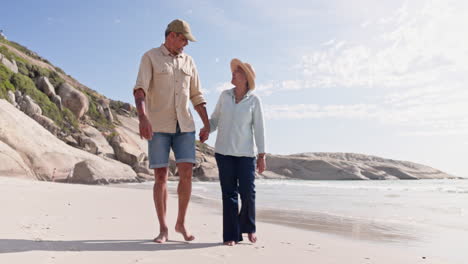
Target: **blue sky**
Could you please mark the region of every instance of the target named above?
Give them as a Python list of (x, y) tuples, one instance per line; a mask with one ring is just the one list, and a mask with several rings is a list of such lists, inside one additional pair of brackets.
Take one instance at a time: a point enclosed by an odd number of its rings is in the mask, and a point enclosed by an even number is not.
[[(221, 91), (230, 87), (229, 61), (235, 57), (251, 63), (257, 71), (257, 92), (264, 104), (267, 128), (267, 147), (272, 154), (288, 154), (306, 152), (354, 152), (422, 163), (456, 175), (468, 177), (468, 81), (468, 37), (465, 33), (468, 26), (468, 3), (464, 1), (437, 0), (389, 1), (356, 0), (280, 1), (254, 0), (224, 1), (182, 1), (117, 0), (73, 1), (19, 1), (1, 3), (0, 27), (9, 39), (29, 47), (86, 85), (110, 98), (133, 103), (132, 92), (141, 55), (146, 51), (161, 44), (166, 25), (177, 17), (188, 21), (198, 42), (192, 43), (184, 50), (195, 59), (211, 113)], [(213, 146), (215, 134), (207, 142)], [(198, 129), (202, 122), (197, 118)]]

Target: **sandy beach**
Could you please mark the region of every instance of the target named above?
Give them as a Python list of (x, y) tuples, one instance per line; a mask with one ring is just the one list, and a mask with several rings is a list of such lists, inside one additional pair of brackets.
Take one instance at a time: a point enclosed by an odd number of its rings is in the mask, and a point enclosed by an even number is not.
[[(189, 263), (283, 263), (287, 262), (300, 263), (453, 263), (431, 256), (430, 252), (422, 255), (402, 246), (386, 242), (359, 240), (320, 232), (259, 221), (257, 225), (259, 240), (256, 244), (243, 242), (234, 247), (222, 246), (221, 215), (218, 208), (198, 202), (192, 202), (189, 209), (187, 226), (196, 237), (195, 241), (189, 243), (183, 242), (182, 236), (172, 231), (169, 235), (170, 242), (163, 244), (156, 244), (151, 241), (158, 231), (151, 191), (143, 189), (120, 188), (104, 186), (74, 185), (0, 177), (0, 197), (2, 213), (0, 228), (0, 263)], [(169, 223), (175, 224), (177, 198), (172, 194), (169, 199), (168, 215)]]

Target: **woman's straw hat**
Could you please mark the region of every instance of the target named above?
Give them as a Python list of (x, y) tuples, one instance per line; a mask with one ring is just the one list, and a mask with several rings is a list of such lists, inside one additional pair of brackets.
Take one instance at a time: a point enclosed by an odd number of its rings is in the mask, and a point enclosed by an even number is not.
[(241, 67), (244, 71), (246, 74), (247, 79), (248, 81), (250, 91), (255, 89), (255, 76), (256, 78), (255, 72), (253, 68), (249, 63), (245, 63), (236, 58), (235, 58), (233, 59), (232, 59), (230, 64), (232, 73), (237, 67)]

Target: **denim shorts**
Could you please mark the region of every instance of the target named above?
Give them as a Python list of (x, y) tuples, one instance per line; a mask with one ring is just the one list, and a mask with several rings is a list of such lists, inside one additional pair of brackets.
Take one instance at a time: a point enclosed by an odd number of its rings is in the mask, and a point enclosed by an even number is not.
[(169, 157), (170, 149), (172, 148), (176, 159), (176, 163), (180, 163), (184, 162), (191, 163), (196, 163), (195, 156), (195, 132), (180, 132), (179, 126), (177, 125), (176, 133), (170, 133), (154, 132), (152, 139), (148, 141), (149, 165), (150, 169), (159, 168), (164, 168), (169, 166)]

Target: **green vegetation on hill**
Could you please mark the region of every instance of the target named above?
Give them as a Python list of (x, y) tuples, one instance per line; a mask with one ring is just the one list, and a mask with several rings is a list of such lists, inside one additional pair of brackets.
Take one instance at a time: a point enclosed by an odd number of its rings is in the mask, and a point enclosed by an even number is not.
[(41, 57), (36, 53), (30, 50), (24, 46), (20, 44), (13, 41), (10, 41), (6, 39), (2, 38), (0, 38), (0, 42), (8, 45), (15, 48), (20, 51), (29, 56), (32, 58), (42, 61), (46, 63), (51, 64), (49, 61)]
[(32, 80), (28, 77), (22, 74), (18, 73), (19, 74), (13, 74), (10, 80), (14, 87), (22, 92), (23, 94), (28, 95), (39, 105), (42, 110), (43, 114), (54, 121), (64, 132), (69, 133), (69, 129), (67, 123), (76, 129), (78, 128), (78, 123), (75, 117), (71, 111), (65, 108), (61, 110), (57, 107), (57, 105), (50, 101), (49, 97), (43, 93), (37, 88)]
[(43, 93), (37, 88), (32, 78), (36, 78), (42, 76), (48, 77), (52, 85), (56, 87), (65, 81), (55, 72), (35, 65), (34, 65), (10, 52), (7, 47), (1, 45), (0, 51), (4, 56), (10, 60), (16, 60), (19, 73), (16, 74), (7, 69), (4, 65), (0, 64), (0, 98), (7, 99), (7, 94), (8, 90), (13, 91), (19, 90), (25, 95), (29, 95), (40, 107), (44, 115), (53, 120), (65, 133), (69, 133), (69, 126), (73, 127), (74, 129), (78, 129), (78, 122), (72, 112), (65, 108), (61, 110)]
[(101, 96), (97, 93), (91, 90), (87, 90), (83, 92), (88, 96), (89, 102), (89, 108), (87, 114), (93, 121), (94, 126), (95, 126), (100, 130), (104, 130), (106, 131), (113, 130), (114, 126), (113, 123), (108, 120), (107, 119), (105, 115), (98, 110), (98, 108), (100, 105), (99, 100)]
[(2, 64), (0, 64), (0, 98), (9, 100), (7, 94), (8, 91), (12, 91), (13, 92), (15, 91), (15, 87), (11, 84), (10, 79), (13, 74), (13, 73)]

